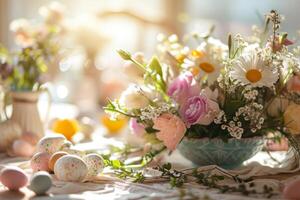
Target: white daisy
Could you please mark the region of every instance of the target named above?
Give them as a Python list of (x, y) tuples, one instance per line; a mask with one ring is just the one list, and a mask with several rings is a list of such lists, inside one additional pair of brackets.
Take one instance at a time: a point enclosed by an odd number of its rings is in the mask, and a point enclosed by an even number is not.
[(279, 77), (277, 69), (275, 67), (267, 66), (262, 59), (262, 58), (259, 57), (253, 52), (254, 53), (242, 55), (237, 61), (235, 66), (233, 67), (231, 72), (230, 73), (231, 78), (235, 80), (236, 80), (243, 85), (250, 85), (254, 87), (261, 87), (263, 86), (270, 87), (274, 85), (278, 79)]
[(209, 85), (216, 81), (220, 74), (220, 71), (223, 67), (222, 63), (223, 59), (226, 55), (227, 51), (227, 47), (221, 41), (211, 38), (208, 39), (208, 40), (202, 43), (201, 44), (196, 50), (192, 50), (190, 54), (191, 54), (190, 57), (185, 59), (183, 65), (182, 63), (182, 67), (192, 71), (193, 74), (201, 79), (206, 79)]

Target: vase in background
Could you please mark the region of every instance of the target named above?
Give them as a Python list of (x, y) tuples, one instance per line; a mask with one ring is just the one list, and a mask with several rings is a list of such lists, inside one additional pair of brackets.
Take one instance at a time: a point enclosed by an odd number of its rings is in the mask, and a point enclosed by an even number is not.
[(233, 169), (241, 166), (243, 162), (251, 158), (257, 153), (263, 149), (264, 143), (264, 139), (261, 137), (253, 137), (251, 138), (243, 138), (239, 139), (231, 138), (226, 142), (219, 138), (212, 138), (214, 139), (204, 138), (201, 139), (197, 138), (184, 138), (180, 144), (178, 148), (181, 154), (186, 158), (191, 161), (198, 166), (217, 165), (225, 169)]
[(40, 92), (11, 92), (12, 102), (12, 113), (11, 120), (16, 123), (20, 126), (23, 133), (31, 133), (35, 135), (39, 138), (43, 137), (44, 133), (44, 126), (39, 113), (38, 107), (37, 105), (40, 94)]

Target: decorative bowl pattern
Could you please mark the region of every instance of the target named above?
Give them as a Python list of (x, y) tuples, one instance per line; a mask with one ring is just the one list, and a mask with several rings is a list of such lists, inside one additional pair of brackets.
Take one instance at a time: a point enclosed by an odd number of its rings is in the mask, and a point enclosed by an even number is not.
[(184, 138), (179, 145), (178, 148), (182, 155), (186, 158), (191, 161), (195, 164), (199, 166), (213, 165), (217, 165), (225, 169), (231, 169), (239, 167), (244, 161), (249, 159), (257, 153), (262, 150), (264, 143), (263, 137), (254, 137), (252, 138), (247, 138), (237, 139), (233, 138), (229, 139), (227, 143), (222, 140), (223, 139), (215, 138), (211, 139), (207, 138), (200, 139), (192, 138)]

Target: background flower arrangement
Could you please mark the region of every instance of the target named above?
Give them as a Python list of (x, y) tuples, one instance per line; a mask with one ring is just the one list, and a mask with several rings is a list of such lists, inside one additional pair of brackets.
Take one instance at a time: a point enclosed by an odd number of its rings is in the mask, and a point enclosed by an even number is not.
[[(256, 28), (253, 36), (249, 38), (244, 38), (238, 34), (234, 36), (228, 35), (228, 46), (211, 36), (213, 28), (205, 35), (191, 34), (198, 43), (196, 47), (188, 46), (178, 41), (177, 37), (173, 35), (167, 38), (163, 36), (159, 37), (158, 53), (159, 57), (153, 57), (148, 63), (140, 53), (132, 55), (120, 49), (119, 53), (122, 58), (131, 64), (126, 64), (128, 69), (136, 68), (136, 83), (129, 86), (127, 90), (123, 92), (119, 100), (110, 101), (105, 110), (116, 117), (120, 114), (130, 117), (132, 130), (140, 136), (156, 136), (152, 140), (160, 141), (170, 150), (174, 150), (183, 137), (194, 138), (221, 138), (225, 140), (232, 138), (240, 139), (266, 135), (270, 132), (279, 132), (287, 137), (294, 147), (298, 149), (291, 134), (296, 134), (300, 132), (296, 114), (299, 107), (299, 97), (298, 93), (290, 89), (299, 70), (299, 47), (290, 50), (287, 46), (293, 44), (287, 37), (287, 33), (279, 33), (281, 16), (275, 11), (271, 11), (266, 17), (266, 24), (263, 30)], [(143, 74), (143, 83), (140, 82)]]
[(37, 91), (44, 81), (45, 77), (42, 76), (48, 69), (47, 65), (51, 62), (55, 54), (58, 53), (59, 45), (58, 37), (62, 30), (60, 22), (63, 16), (63, 11), (58, 4), (52, 4), (52, 7), (41, 7), (40, 12), (44, 19), (42, 23), (38, 24), (34, 24), (25, 19), (19, 19), (15, 20), (10, 24), (10, 28), (15, 37), (15, 43), (19, 46), (17, 51), (10, 51), (1, 45), (0, 48), (0, 59), (1, 81), (5, 83), (13, 91)]

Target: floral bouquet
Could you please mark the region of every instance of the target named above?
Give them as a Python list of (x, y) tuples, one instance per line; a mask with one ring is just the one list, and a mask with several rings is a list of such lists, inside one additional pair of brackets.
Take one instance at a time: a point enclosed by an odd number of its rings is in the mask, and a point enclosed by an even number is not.
[(10, 28), (14, 35), (15, 42), (19, 47), (17, 51), (11, 52), (0, 44), (0, 67), (1, 81), (5, 83), (13, 91), (38, 91), (43, 81), (42, 75), (47, 71), (47, 65), (58, 51), (59, 47), (58, 35), (62, 31), (60, 22), (62, 18), (63, 11), (59, 4), (52, 4), (48, 7), (43, 7), (39, 10), (44, 19), (43, 23), (38, 24), (34, 24), (25, 19), (19, 19), (15, 20), (10, 24)]
[(211, 36), (213, 28), (205, 35), (191, 34), (197, 43), (195, 47), (186, 45), (174, 35), (167, 38), (159, 35), (158, 55), (147, 62), (141, 53), (131, 54), (122, 50), (118, 52), (125, 61), (127, 70), (135, 82), (128, 87), (121, 95), (120, 99), (109, 102), (105, 110), (117, 118), (120, 114), (131, 118), (130, 127), (136, 135), (147, 138), (154, 142), (162, 142), (165, 147), (173, 152), (177, 146), (183, 155), (198, 165), (215, 164), (230, 168), (236, 167), (262, 149), (264, 142), (264, 136), (273, 133), (273, 140), (282, 135), (287, 137), (292, 145), (298, 150), (298, 146), (292, 135), (300, 133), (300, 124), (298, 114), (300, 110), (299, 94), (295, 88), (299, 87), (299, 58), (300, 48), (289, 49), (288, 46), (294, 43), (287, 38), (287, 33), (279, 32), (281, 16), (275, 11), (271, 11), (266, 17), (266, 24), (263, 30), (254, 27), (254, 35), (246, 39), (239, 35), (229, 36), (227, 46)]
[[(60, 35), (63, 31), (61, 22), (62, 18), (62, 9), (59, 4), (54, 3), (47, 7), (42, 7), (40, 11), (44, 19), (43, 23), (31, 23), (25, 19), (18, 19), (13, 21), (10, 25), (10, 29), (14, 34), (14, 39), (19, 48), (15, 51), (10, 51), (0, 44), (0, 83), (4, 85), (7, 92), (11, 97), (11, 101), (8, 101), (8, 94), (4, 99), (4, 105), (12, 104), (12, 113), (10, 119), (4, 122), (5, 123), (14, 125), (14, 127), (18, 126), (22, 133), (31, 135), (33, 139), (34, 143), (44, 135), (44, 126), (39, 113), (37, 105), (41, 92), (45, 91), (48, 95), (48, 112), (50, 108), (51, 97), (47, 88), (42, 87), (46, 81), (46, 73), (48, 69), (48, 65), (53, 64), (53, 61), (59, 50)], [(20, 150), (18, 150), (13, 153), (17, 155)], [(20, 149), (19, 144), (17, 149)]]

